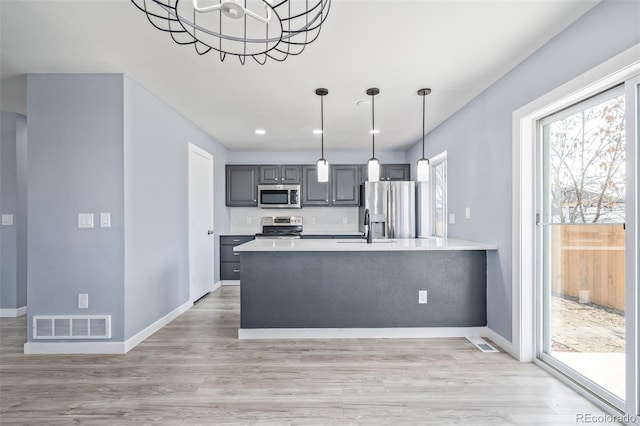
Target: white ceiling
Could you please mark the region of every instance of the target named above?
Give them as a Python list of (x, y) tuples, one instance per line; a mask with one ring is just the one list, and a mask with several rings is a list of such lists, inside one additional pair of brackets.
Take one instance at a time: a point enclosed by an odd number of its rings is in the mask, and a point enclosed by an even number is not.
[[(598, 1), (578, 0), (486, 1), (388, 0), (334, 0), (319, 38), (302, 53), (281, 63), (273, 61), (261, 66), (249, 59), (244, 67), (233, 56), (221, 63), (216, 52), (199, 57), (190, 46), (177, 46), (167, 34), (154, 29), (143, 14), (128, 0), (0, 0), (1, 25), (0, 106), (3, 111), (25, 112), (24, 73), (125, 73), (201, 128), (214, 139), (232, 150), (319, 150), (319, 137), (311, 132), (320, 126), (320, 101), (314, 92), (317, 87), (328, 87), (329, 95), (325, 97), (325, 149), (350, 151), (370, 148), (371, 106), (356, 106), (357, 101), (367, 100), (365, 89), (379, 86), (381, 94), (376, 97), (376, 126), (382, 131), (376, 137), (376, 148), (383, 150), (404, 149), (421, 138), (421, 98), (415, 93), (419, 88), (430, 87), (434, 91), (427, 98), (427, 131), (441, 123), (537, 49), (595, 5)], [(265, 136), (254, 135), (255, 128), (267, 129)]]

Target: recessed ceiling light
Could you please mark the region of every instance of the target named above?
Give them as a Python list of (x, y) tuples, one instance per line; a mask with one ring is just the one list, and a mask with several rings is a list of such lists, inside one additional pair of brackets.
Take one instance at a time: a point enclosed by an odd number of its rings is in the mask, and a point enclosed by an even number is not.
[(379, 134), (380, 132), (380, 130), (378, 129), (373, 129), (368, 131), (370, 132), (368, 133), (373, 134)]
[(264, 135), (266, 134), (266, 130), (262, 129), (257, 129), (253, 132), (257, 135)]
[(318, 135), (323, 133), (324, 132), (320, 129), (314, 129), (313, 132), (313, 134), (317, 134)]

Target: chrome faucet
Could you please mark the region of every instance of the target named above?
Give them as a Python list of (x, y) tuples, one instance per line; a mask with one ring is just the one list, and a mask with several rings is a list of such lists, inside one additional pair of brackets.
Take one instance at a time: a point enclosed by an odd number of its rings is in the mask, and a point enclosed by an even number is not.
[(364, 216), (364, 228), (366, 240), (368, 244), (372, 244), (372, 238), (370, 222), (370, 216), (369, 209), (365, 209)]

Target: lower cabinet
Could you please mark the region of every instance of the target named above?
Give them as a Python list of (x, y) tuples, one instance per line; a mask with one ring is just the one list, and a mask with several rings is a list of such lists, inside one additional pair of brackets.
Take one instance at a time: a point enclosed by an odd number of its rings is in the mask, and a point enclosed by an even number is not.
[(233, 248), (241, 244), (245, 243), (254, 239), (254, 236), (242, 235), (234, 236), (235, 235), (220, 236), (220, 280), (240, 280), (240, 266), (241, 268), (239, 257), (240, 253), (233, 252)]

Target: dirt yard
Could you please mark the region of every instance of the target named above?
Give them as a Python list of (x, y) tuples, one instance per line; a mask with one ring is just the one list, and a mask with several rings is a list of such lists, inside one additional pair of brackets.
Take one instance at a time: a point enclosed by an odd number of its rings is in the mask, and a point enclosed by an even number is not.
[(552, 342), (552, 351), (569, 352), (584, 352), (607, 353), (614, 352), (625, 353), (625, 318), (624, 313), (592, 304), (581, 304), (574, 300), (552, 296), (551, 314), (552, 322), (551, 326)]

